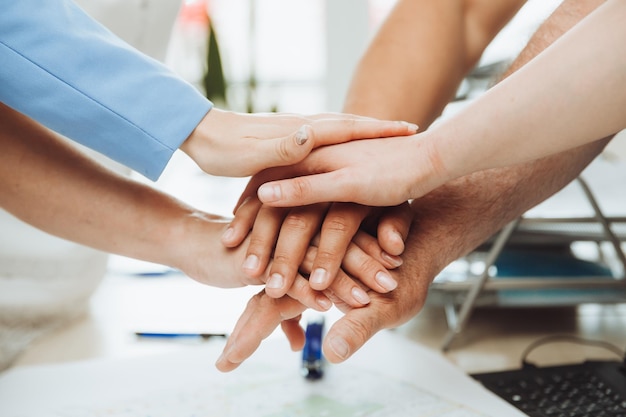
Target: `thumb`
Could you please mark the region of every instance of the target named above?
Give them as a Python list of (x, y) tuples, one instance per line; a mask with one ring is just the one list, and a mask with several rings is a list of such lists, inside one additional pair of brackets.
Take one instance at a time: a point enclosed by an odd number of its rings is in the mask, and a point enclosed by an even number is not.
[(329, 330), (324, 340), (323, 347), (324, 354), (328, 361), (332, 363), (340, 363), (347, 359), (359, 349), (375, 334), (381, 329), (381, 323), (377, 316), (376, 311), (370, 307), (354, 309), (350, 311), (333, 325)]
[(359, 196), (353, 197), (346, 191), (355, 188), (346, 176), (340, 176), (335, 172), (326, 172), (328, 173), (315, 174), (275, 181), (268, 182), (260, 186), (257, 191), (257, 196), (262, 203), (275, 207), (289, 207), (300, 206), (324, 202), (351, 202), (363, 203)]
[(313, 149), (315, 140), (312, 127), (309, 125), (303, 125), (296, 131), (288, 136), (274, 139), (265, 139), (260, 141), (257, 157), (260, 155), (259, 167), (257, 171), (268, 168), (279, 166), (291, 165), (302, 161)]

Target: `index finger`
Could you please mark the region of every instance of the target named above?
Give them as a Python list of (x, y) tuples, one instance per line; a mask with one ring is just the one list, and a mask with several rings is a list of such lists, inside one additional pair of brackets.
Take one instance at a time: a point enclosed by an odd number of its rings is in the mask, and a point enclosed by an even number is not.
[(307, 308), (297, 301), (287, 296), (278, 299), (270, 298), (262, 291), (251, 298), (228, 339), (222, 354), (216, 362), (217, 369), (223, 372), (228, 372), (234, 370), (246, 359), (254, 353), (262, 341), (266, 338), (285, 320), (289, 320), (297, 317)]
[(417, 133), (418, 126), (414, 124), (401, 121), (385, 121), (373, 119), (368, 119), (345, 117), (339, 115), (335, 118), (314, 120), (311, 124), (311, 128), (314, 133), (314, 148), (321, 146), (342, 143), (357, 139), (367, 139), (398, 136), (412, 135)]
[(313, 263), (313, 267), (309, 282), (312, 288), (318, 290), (323, 290), (329, 287), (340, 268), (342, 261), (351, 242), (361, 223), (368, 211), (367, 207), (359, 205), (336, 203), (331, 206), (324, 219), (322, 225), (317, 253)]
[(346, 202), (367, 203), (362, 201), (358, 198), (350, 199), (348, 191), (356, 189), (365, 189), (365, 186), (353, 176), (339, 170), (334, 171), (268, 182), (261, 185), (257, 190), (257, 196), (262, 203), (278, 207), (288, 207), (312, 204), (322, 202)]

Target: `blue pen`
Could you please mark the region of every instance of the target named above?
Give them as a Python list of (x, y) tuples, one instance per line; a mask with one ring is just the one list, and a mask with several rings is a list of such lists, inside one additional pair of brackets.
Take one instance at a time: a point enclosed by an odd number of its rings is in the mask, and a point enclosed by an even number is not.
[(135, 336), (142, 338), (167, 339), (200, 339), (205, 340), (210, 338), (219, 337), (227, 337), (227, 334), (223, 333), (182, 333), (160, 332), (135, 332)]
[(324, 316), (321, 316), (309, 321), (306, 328), (305, 339), (305, 345), (303, 349), (302, 360), (302, 365), (301, 372), (306, 379), (313, 380), (317, 380), (323, 377), (323, 365), (324, 359), (322, 353), (322, 343), (324, 327)]

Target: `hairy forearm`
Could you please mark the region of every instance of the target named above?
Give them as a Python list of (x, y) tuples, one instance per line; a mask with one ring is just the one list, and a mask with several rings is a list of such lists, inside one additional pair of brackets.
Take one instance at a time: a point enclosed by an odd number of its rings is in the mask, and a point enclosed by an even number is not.
[(540, 28), (531, 38), (527, 44), (504, 74), (503, 77), (505, 78), (512, 74), (540, 53), (549, 46), (564, 33), (576, 25), (582, 19), (607, 0), (565, 0), (546, 21), (542, 24)]
[(462, 79), (477, 62), (485, 48), (501, 28), (514, 14), (524, 2), (519, 0), (509, 0), (495, 3), (491, 0), (471, 1), (457, 0), (451, 1), (401, 0), (396, 5), (376, 35), (357, 68), (343, 109), (350, 113), (416, 122), (423, 130), (438, 117), (445, 106), (453, 97)]
[(527, 164), (478, 172), (452, 181), (421, 198), (413, 201), (414, 220), (410, 236), (406, 244), (405, 263), (421, 263), (428, 264), (430, 269), (428, 276), (432, 278), (451, 262), (465, 255), (477, 247), (509, 222), (520, 216), (528, 210), (551, 196), (570, 182), (601, 152), (608, 140), (602, 140), (569, 151), (565, 153), (535, 161)]

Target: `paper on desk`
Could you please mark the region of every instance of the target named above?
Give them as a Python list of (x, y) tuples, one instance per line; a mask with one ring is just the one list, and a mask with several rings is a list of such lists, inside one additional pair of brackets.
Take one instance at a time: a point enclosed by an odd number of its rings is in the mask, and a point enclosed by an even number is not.
[(308, 382), (299, 373), (300, 354), (290, 351), (285, 340), (268, 340), (251, 359), (234, 372), (222, 375), (213, 366), (223, 344), (212, 343), (199, 347), (188, 347), (176, 353), (118, 360), (97, 360), (88, 362), (18, 368), (9, 371), (0, 378), (0, 414), (4, 417), (108, 417), (222, 417), (226, 416), (259, 417), (313, 416), (432, 417), (502, 417), (523, 415), (493, 395), (448, 362), (438, 353), (388, 333), (381, 333), (346, 363), (328, 367), (324, 378), (317, 382)]

